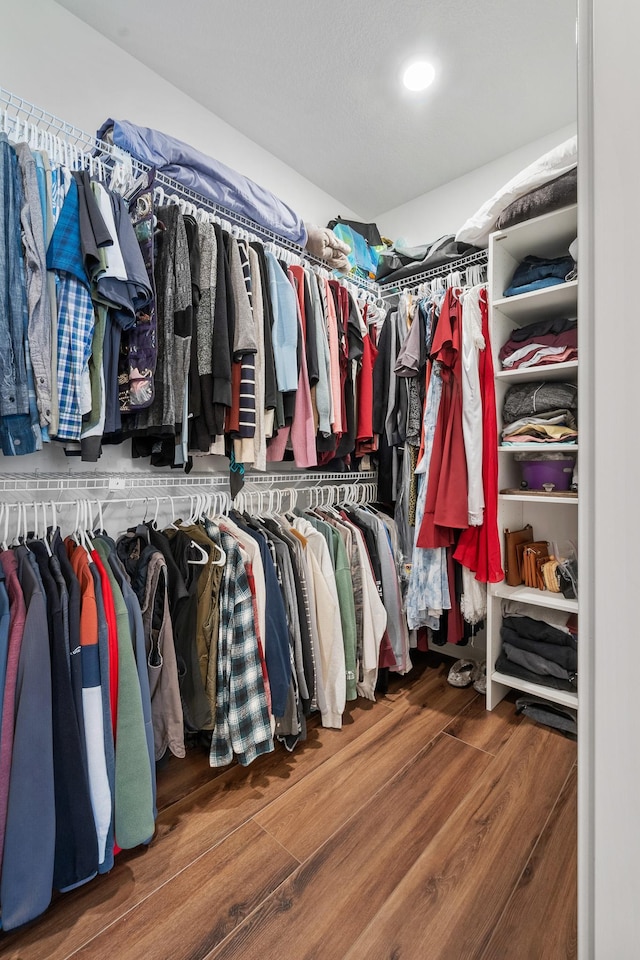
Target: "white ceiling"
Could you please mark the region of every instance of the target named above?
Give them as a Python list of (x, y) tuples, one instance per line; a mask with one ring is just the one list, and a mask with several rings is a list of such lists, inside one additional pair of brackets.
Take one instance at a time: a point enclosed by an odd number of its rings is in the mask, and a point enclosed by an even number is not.
[[(307, 0), (136, 0), (58, 0), (60, 4), (347, 206), (369, 219), (576, 120), (575, 0)], [(437, 68), (436, 82), (421, 95), (404, 92), (399, 81), (403, 66), (414, 58), (427, 58)]]

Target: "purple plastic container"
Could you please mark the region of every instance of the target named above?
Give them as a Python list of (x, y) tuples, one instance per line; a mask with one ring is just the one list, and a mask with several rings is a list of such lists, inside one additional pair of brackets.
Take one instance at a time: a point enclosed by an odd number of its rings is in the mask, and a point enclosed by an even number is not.
[(574, 460), (570, 458), (565, 459), (543, 460), (523, 460), (519, 462), (522, 472), (522, 478), (528, 489), (535, 490), (542, 490), (545, 484), (553, 484), (555, 490), (564, 491), (570, 489), (574, 467)]

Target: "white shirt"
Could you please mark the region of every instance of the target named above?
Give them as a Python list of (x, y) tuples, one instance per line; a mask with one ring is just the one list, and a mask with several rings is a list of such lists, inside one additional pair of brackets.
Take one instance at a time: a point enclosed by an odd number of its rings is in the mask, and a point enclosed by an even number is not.
[(467, 465), (468, 487), (468, 522), (470, 526), (478, 526), (482, 525), (485, 502), (482, 475), (483, 437), (482, 406), (479, 376), (479, 351), (486, 348), (482, 332), (482, 325), (479, 298), (483, 285), (477, 285), (462, 295), (462, 407), (463, 433)]

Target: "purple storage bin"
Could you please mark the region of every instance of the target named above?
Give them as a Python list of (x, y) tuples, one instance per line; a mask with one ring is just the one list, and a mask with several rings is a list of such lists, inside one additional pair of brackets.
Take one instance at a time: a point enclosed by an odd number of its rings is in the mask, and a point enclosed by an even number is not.
[(569, 457), (559, 459), (523, 459), (519, 461), (522, 473), (523, 484), (530, 490), (543, 490), (545, 484), (553, 484), (553, 489), (560, 491), (568, 491), (571, 485), (574, 467), (574, 459)]

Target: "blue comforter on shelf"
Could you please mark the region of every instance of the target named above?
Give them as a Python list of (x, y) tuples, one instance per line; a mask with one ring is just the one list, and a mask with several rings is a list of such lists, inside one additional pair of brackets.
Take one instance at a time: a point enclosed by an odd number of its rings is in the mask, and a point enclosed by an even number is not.
[(227, 209), (250, 219), (278, 235), (302, 246), (306, 244), (307, 234), (303, 221), (290, 207), (272, 193), (231, 168), (179, 140), (151, 128), (141, 127), (127, 121), (115, 121), (108, 118), (97, 133), (98, 139), (110, 139), (115, 145), (174, 180)]

